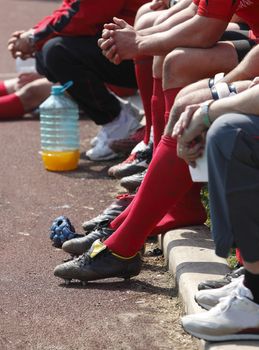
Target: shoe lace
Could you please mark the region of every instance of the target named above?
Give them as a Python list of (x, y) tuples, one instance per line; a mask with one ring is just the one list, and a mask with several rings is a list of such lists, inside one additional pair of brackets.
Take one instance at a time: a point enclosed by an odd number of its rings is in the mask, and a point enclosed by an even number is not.
[(92, 257), (91, 259), (90, 255), (89, 251), (88, 251), (84, 253), (78, 258), (78, 262), (80, 267), (84, 267), (86, 265), (91, 263)]
[(78, 262), (80, 267), (83, 267), (87, 265), (90, 265), (96, 257), (101, 258), (106, 255), (107, 255), (108, 251), (107, 249), (104, 250), (100, 252), (99, 252), (97, 256), (93, 257), (90, 256), (91, 250), (88, 251), (84, 253), (78, 258)]

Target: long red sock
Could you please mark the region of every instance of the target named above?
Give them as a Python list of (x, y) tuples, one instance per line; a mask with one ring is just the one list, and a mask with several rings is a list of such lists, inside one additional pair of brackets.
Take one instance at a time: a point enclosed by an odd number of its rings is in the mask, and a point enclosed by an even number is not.
[(202, 185), (198, 183), (193, 183), (192, 187), (189, 190), (177, 204), (169, 209), (167, 213), (160, 221), (155, 227), (150, 234), (152, 236), (164, 233), (168, 230), (186, 226), (200, 225), (204, 223), (207, 218), (207, 214), (205, 209), (201, 201), (200, 192)]
[(25, 113), (23, 105), (19, 97), (14, 93), (9, 95), (0, 97), (0, 118), (3, 119), (8, 119), (20, 117)]
[[(162, 219), (155, 225), (154, 229), (150, 232), (150, 236), (153, 236), (164, 233), (169, 230), (185, 226), (194, 225), (200, 225), (204, 223), (207, 218), (207, 214), (205, 209), (202, 203), (200, 193), (202, 186), (200, 183), (193, 183), (190, 189), (176, 205), (172, 205)], [(114, 230), (118, 229), (125, 220), (129, 214), (133, 205), (134, 198), (129, 206), (117, 217), (110, 223), (110, 227)]]
[(4, 81), (0, 81), (0, 97), (3, 96), (9, 95), (8, 94), (8, 92), (5, 85)]
[(169, 117), (170, 111), (174, 103), (176, 97), (178, 93), (182, 88), (173, 88), (165, 90), (164, 91), (165, 109), (165, 113), (164, 115), (165, 121), (165, 125), (167, 124)]
[(146, 121), (144, 141), (147, 145), (150, 138), (150, 132), (152, 123), (151, 114), (151, 100), (153, 88), (152, 68), (153, 60), (153, 56), (140, 56), (135, 59), (135, 72), (139, 90), (143, 105), (145, 114)]
[(134, 255), (143, 245), (145, 241), (160, 220), (164, 217), (168, 210), (178, 202), (192, 186), (192, 182), (188, 167), (185, 162), (177, 157), (176, 152), (176, 140), (166, 136), (162, 138), (149, 166), (148, 171), (130, 207), (129, 213), (119, 228), (104, 242), (112, 251), (125, 257)]
[(165, 110), (165, 104), (163, 91), (162, 86), (162, 79), (154, 78), (153, 79), (153, 93), (151, 101), (152, 122), (153, 126), (154, 142), (153, 149), (155, 150), (163, 134), (165, 126), (164, 116)]

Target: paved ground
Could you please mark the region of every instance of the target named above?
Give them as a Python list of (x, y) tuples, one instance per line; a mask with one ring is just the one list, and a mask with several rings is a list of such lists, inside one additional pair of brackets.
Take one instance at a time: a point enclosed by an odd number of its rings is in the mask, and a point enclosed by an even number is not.
[[(142, 274), (128, 284), (118, 280), (99, 283), (92, 283), (83, 288), (76, 283), (67, 288), (53, 276), (53, 268), (67, 256), (61, 251), (52, 247), (48, 236), (49, 226), (55, 217), (62, 214), (69, 216), (79, 231), (82, 220), (95, 216), (111, 202), (118, 190), (117, 181), (107, 178), (107, 170), (111, 163), (93, 164), (82, 157), (78, 170), (71, 173), (53, 173), (45, 171), (42, 165), (39, 153), (39, 125), (37, 119), (27, 119), (22, 121), (2, 122), (0, 129), (1, 166), (0, 171), (0, 215), (1, 219), (0, 274), (0, 350), (60, 350), (93, 349), (196, 349), (196, 343), (182, 331), (179, 322), (181, 307), (177, 298), (172, 276), (166, 271), (160, 258), (147, 258)], [(1, 37), (0, 76), (7, 76), (14, 73), (14, 63), (6, 49), (6, 43), (11, 33), (15, 30), (29, 27), (44, 15), (50, 12), (60, 1), (47, 0), (0, 0), (1, 9), (0, 18)], [(81, 120), (81, 149), (83, 153), (89, 145), (89, 140), (96, 134), (97, 128), (88, 120)]]
[[(84, 288), (77, 284), (73, 284), (68, 288), (59, 280), (53, 276), (53, 268), (67, 256), (63, 252), (52, 247), (48, 235), (49, 227), (53, 219), (61, 214), (68, 215), (79, 232), (81, 221), (99, 213), (111, 200), (116, 192), (117, 183), (106, 176), (107, 163), (96, 165), (82, 159), (78, 170), (71, 173), (51, 173), (43, 169), (39, 153), (39, 127), (37, 119), (12, 122), (2, 122), (0, 130), (0, 148), (2, 149), (0, 175), (0, 201), (1, 231), (0, 264), (1, 268), (0, 279), (0, 350), (32, 350), (53, 349), (57, 350), (84, 349), (170, 349), (174, 347), (180, 350), (182, 341), (192, 345), (190, 337), (184, 335), (178, 323), (181, 311), (173, 284), (173, 279), (156, 258), (148, 260), (141, 275), (128, 284), (119, 280), (112, 282), (92, 283)], [(82, 148), (87, 144), (94, 131), (90, 122), (86, 120), (81, 122), (82, 138)]]

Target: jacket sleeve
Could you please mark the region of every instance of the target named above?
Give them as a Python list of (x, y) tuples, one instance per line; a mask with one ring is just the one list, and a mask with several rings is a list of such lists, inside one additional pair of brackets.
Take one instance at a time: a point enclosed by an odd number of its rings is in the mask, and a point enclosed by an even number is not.
[(126, 1), (124, 0), (114, 0), (110, 1), (104, 0), (63, 0), (62, 4), (58, 9), (53, 12), (53, 14), (44, 18), (37, 24), (33, 27), (34, 31), (34, 41), (36, 49), (39, 51), (46, 41), (56, 36), (78, 36), (95, 35), (102, 30), (103, 24), (111, 21), (114, 16), (119, 16), (125, 5)]

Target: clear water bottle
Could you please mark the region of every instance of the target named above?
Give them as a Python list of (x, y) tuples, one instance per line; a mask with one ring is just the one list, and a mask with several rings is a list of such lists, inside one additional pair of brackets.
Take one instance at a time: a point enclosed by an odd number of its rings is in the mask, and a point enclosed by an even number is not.
[(79, 133), (79, 113), (77, 104), (70, 98), (64, 94), (65, 90), (73, 83), (69, 82), (63, 86), (53, 86), (51, 90), (51, 94), (48, 99), (43, 102), (40, 106), (40, 121), (41, 143), (41, 149), (43, 162), (46, 169), (53, 171), (65, 171), (77, 169), (79, 158), (79, 144), (80, 140)]
[(16, 69), (17, 73), (36, 73), (36, 67), (35, 58), (29, 58), (25, 60), (24, 60), (19, 57), (17, 57), (16, 60)]

